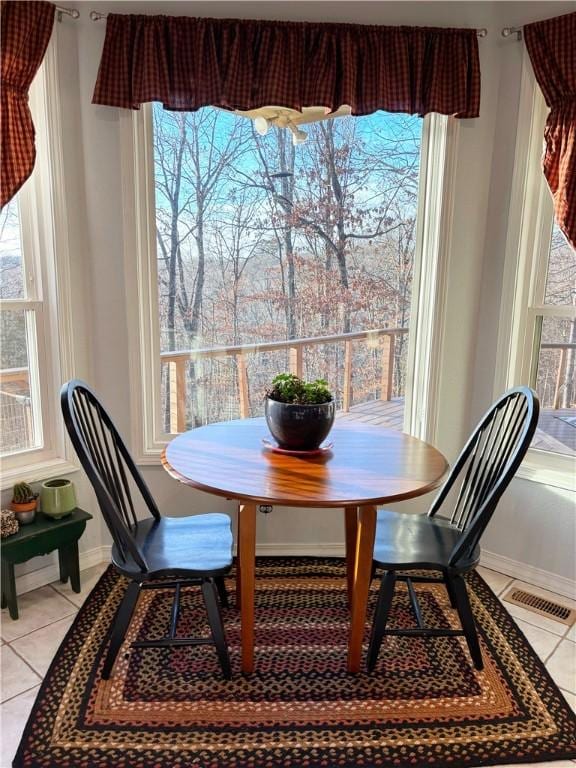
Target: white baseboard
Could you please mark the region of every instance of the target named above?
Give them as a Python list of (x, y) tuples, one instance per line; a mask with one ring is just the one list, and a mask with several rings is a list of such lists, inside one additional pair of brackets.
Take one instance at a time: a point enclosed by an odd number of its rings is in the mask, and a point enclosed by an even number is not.
[[(339, 543), (322, 543), (318, 544), (308, 543), (269, 543), (257, 545), (256, 554), (263, 556), (306, 556), (343, 557), (345, 553), (344, 545)], [(16, 577), (16, 588), (17, 594), (22, 594), (59, 580), (59, 564), (55, 562), (49, 565)], [(106, 545), (81, 552), (79, 556), (81, 572), (89, 568), (102, 563), (109, 562), (111, 546)]]
[(499, 554), (482, 551), (480, 565), (558, 594), (576, 600), (576, 582), (573, 580)]
[[(570, 579), (519, 561), (494, 553), (482, 550), (481, 565), (509, 576), (532, 584), (570, 598), (575, 599), (576, 593), (576, 582)], [(257, 545), (256, 550), (257, 555), (266, 556), (300, 556), (343, 557), (345, 553), (344, 543), (288, 543), (262, 543)], [(57, 562), (48, 566), (21, 575), (16, 578), (17, 593), (21, 594), (51, 583), (59, 579), (59, 571)], [(105, 545), (80, 553), (80, 569), (81, 571), (110, 560), (110, 545)]]
[(256, 545), (256, 554), (262, 556), (291, 556), (344, 557), (345, 553), (345, 548), (343, 543), (264, 543)]
[[(16, 577), (16, 590), (17, 594), (22, 594), (33, 590), (59, 580), (60, 576), (58, 563), (56, 562), (42, 568), (22, 574)], [(79, 563), (81, 572), (89, 568), (104, 562), (108, 562), (110, 558), (110, 546), (106, 545), (90, 549), (79, 554)]]

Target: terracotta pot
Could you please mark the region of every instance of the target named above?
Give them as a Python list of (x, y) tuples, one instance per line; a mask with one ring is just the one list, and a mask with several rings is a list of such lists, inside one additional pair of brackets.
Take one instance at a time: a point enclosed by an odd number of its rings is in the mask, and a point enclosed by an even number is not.
[(36, 513), (37, 503), (37, 498), (31, 501), (23, 503), (18, 503), (13, 501), (10, 503), (10, 507), (14, 512), (19, 523), (25, 525), (34, 522)]
[(36, 509), (37, 504), (37, 500), (35, 499), (28, 502), (21, 503), (13, 502), (15, 501), (10, 502), (10, 508), (15, 512), (29, 512)]

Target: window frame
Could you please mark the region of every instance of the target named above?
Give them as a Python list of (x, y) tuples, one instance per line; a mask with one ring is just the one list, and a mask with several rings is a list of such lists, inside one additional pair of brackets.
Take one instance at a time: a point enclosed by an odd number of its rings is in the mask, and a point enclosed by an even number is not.
[(23, 477), (29, 482), (35, 482), (59, 474), (68, 474), (80, 469), (65, 438), (65, 429), (59, 413), (59, 391), (62, 381), (72, 378), (75, 366), (72, 339), (71, 289), (67, 214), (64, 187), (62, 131), (58, 73), (57, 34), (53, 34), (44, 59), (30, 90), (30, 106), (35, 124), (37, 156), (33, 173), (19, 192), (19, 213), (22, 236), (24, 277), (27, 287), (27, 298), (1, 301), (4, 309), (32, 309), (35, 314), (36, 371), (31, 370), (31, 384), (38, 391), (40, 412), (34, 416), (41, 425), (43, 443), (41, 447), (17, 452), (2, 457), (1, 489), (5, 489)]
[[(511, 197), (508, 222), (498, 338), (496, 375), (494, 381), (494, 396), (499, 395), (503, 390), (518, 384), (529, 384), (538, 361), (539, 347), (535, 342), (537, 316), (576, 317), (576, 309), (543, 304), (544, 299), (551, 237), (554, 223), (553, 201), (541, 168), (544, 128), (548, 111), (543, 95), (536, 81), (527, 52), (524, 49), (518, 116), (518, 126)], [(575, 461), (571, 456), (530, 448), (517, 473), (517, 477), (565, 489), (576, 490)]]
[[(131, 446), (136, 462), (142, 465), (157, 465), (159, 456), (173, 436), (162, 433), (160, 412), (161, 392), (160, 357), (156, 260), (154, 164), (152, 104), (144, 104), (139, 111), (121, 110), (120, 121), (123, 218), (125, 224), (124, 251), (127, 320), (129, 337), (129, 372), (131, 388)], [(458, 120), (437, 114), (424, 117), (418, 199), (418, 217), (412, 300), (412, 317), (418, 305), (417, 321), (409, 339), (404, 426), (405, 431), (431, 443), (436, 440), (436, 405), (439, 388), (441, 345), (444, 334), (444, 301), (450, 252), (456, 150), (458, 135)]]
[(414, 327), (409, 335), (404, 430), (410, 434), (434, 445), (438, 445), (438, 407), (446, 314), (446, 298), (451, 248), (457, 149), (460, 123), (457, 119), (433, 113), (424, 119), (421, 149), (421, 169), (418, 196), (417, 231), (411, 317), (417, 317)]
[[(46, 435), (50, 434), (50, 429), (52, 420), (50, 410), (42, 407), (47, 399), (46, 383), (40, 381), (39, 370), (46, 366), (46, 358), (50, 353), (50, 337), (46, 325), (46, 304), (43, 287), (45, 282), (45, 276), (42, 263), (38, 257), (41, 252), (43, 241), (38, 214), (42, 201), (38, 199), (38, 185), (25, 184), (18, 193), (18, 215), (21, 249), (21, 267), (24, 297), (15, 299), (3, 299), (0, 303), (1, 311), (25, 312), (25, 333), (28, 362), (30, 393), (32, 404), (33, 433), (37, 440), (38, 445), (2, 455), (2, 462), (16, 466), (30, 463), (30, 459), (42, 454), (45, 449)], [(32, 359), (36, 364), (30, 365)]]

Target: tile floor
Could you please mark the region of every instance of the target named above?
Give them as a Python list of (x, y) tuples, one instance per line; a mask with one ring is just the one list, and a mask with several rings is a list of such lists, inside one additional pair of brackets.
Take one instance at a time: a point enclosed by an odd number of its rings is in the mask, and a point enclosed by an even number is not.
[[(82, 572), (82, 592), (78, 595), (72, 592), (69, 586), (56, 583), (19, 596), (19, 621), (11, 621), (6, 609), (2, 609), (1, 640), (1, 668), (2, 672), (0, 713), (2, 734), (0, 758), (0, 768), (9, 768), (24, 726), (38, 691), (40, 682), (47, 671), (52, 658), (79, 608), (107, 566), (103, 564)], [(512, 615), (572, 707), (576, 712), (576, 624), (569, 629), (554, 621), (507, 603), (506, 608)], [(516, 581), (505, 575), (483, 568), (478, 568), (481, 574), (496, 594), (501, 596), (511, 584), (526, 586), (523, 582)], [(554, 768), (574, 768), (576, 759), (549, 763), (532, 764)], [(576, 602), (536, 588), (531, 588), (544, 596), (559, 599), (562, 603), (576, 607)]]

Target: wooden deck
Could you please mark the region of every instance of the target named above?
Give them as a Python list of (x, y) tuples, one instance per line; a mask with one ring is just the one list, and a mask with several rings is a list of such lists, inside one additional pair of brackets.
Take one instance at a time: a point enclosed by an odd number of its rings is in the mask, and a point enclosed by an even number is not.
[[(576, 422), (570, 423), (564, 419), (576, 417), (576, 409), (543, 409), (540, 414), (539, 425), (532, 446), (539, 449), (570, 455), (576, 455)], [(350, 420), (384, 426), (399, 430), (403, 430), (404, 406), (404, 398), (395, 398), (389, 401), (374, 400), (352, 406), (349, 412), (339, 412), (336, 417), (343, 420)]]
[[(532, 444), (534, 448), (572, 455), (576, 455), (576, 409), (541, 409), (537, 432)], [(567, 422), (565, 418), (572, 419), (572, 423)]]
[(376, 400), (370, 401), (352, 406), (349, 412), (338, 412), (337, 418), (344, 420), (375, 424), (388, 427), (402, 431), (403, 427), (404, 411), (404, 398), (394, 398), (389, 401)]

